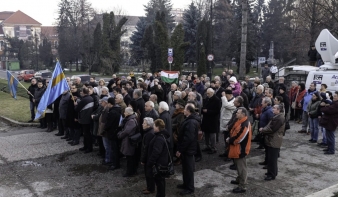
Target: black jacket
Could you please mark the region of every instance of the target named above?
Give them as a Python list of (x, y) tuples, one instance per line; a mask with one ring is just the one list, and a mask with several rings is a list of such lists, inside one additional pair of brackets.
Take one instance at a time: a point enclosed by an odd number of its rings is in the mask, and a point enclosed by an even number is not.
[[(214, 94), (211, 98), (207, 98), (203, 103), (202, 111), (203, 117), (203, 119), (201, 127), (203, 132), (212, 133), (218, 133), (220, 128), (220, 116), (221, 102), (217, 96), (215, 95)], [(203, 109), (207, 109), (207, 112), (203, 112)]]
[(118, 105), (116, 105), (110, 108), (108, 113), (107, 118), (104, 129), (103, 136), (104, 137), (106, 137), (111, 140), (116, 139), (117, 139), (117, 133), (119, 125), (121, 114), (121, 107)]
[[(140, 98), (139, 98), (135, 100), (137, 105), (136, 106), (136, 111), (137, 109), (140, 113), (141, 114), (139, 120), (142, 121), (143, 121), (143, 119), (145, 116), (145, 103), (142, 97)], [(139, 122), (140, 128), (141, 130), (142, 128), (142, 122)]]
[(283, 97), (283, 101), (285, 110), (285, 116), (288, 114), (290, 105), (290, 101), (288, 96), (285, 91), (283, 94), (279, 94), (279, 96)]
[(147, 159), (148, 154), (148, 150), (151, 140), (154, 138), (155, 134), (153, 128), (149, 127), (151, 128), (149, 128), (145, 130), (144, 129), (144, 134), (142, 142), (141, 157), (141, 162), (145, 164), (146, 164), (148, 157)]
[(35, 104), (36, 108), (38, 106), (41, 99), (46, 89), (43, 87), (41, 88), (37, 88), (34, 93)]
[(155, 109), (150, 110), (152, 111), (146, 112), (145, 113), (145, 117), (148, 117), (153, 118), (154, 121), (159, 118), (159, 115)]
[(75, 110), (78, 114), (78, 122), (81, 124), (90, 124), (91, 122), (91, 115), (93, 111), (94, 102), (92, 97), (88, 95), (85, 95), (81, 100), (75, 107)]
[(123, 96), (123, 99), (127, 107), (129, 105), (132, 99), (131, 98), (129, 95), (130, 94), (125, 94), (127, 95)]
[(186, 155), (195, 155), (197, 151), (198, 139), (198, 134), (200, 123), (200, 117), (195, 113), (196, 114), (192, 114), (183, 121), (181, 125), (179, 130), (178, 141), (177, 147), (179, 152)]
[(59, 105), (59, 118), (61, 119), (65, 119), (63, 120), (67, 119), (68, 108), (69, 102), (70, 97), (71, 97), (69, 92), (66, 92), (68, 93), (62, 95)]
[(172, 123), (171, 116), (169, 112), (170, 111), (163, 111), (158, 118), (163, 120), (165, 124), (165, 128), (168, 133), (169, 133), (170, 137), (170, 141), (169, 148), (173, 148), (174, 144), (173, 143)]
[(149, 144), (148, 153), (146, 157), (148, 158), (147, 161), (147, 165), (146, 163), (147, 168), (149, 168), (155, 165), (158, 165), (167, 166), (169, 162), (169, 152), (167, 148), (168, 143), (167, 138), (168, 140), (169, 135), (166, 130), (162, 130), (162, 131), (155, 133), (153, 138), (150, 142)]
[(37, 88), (37, 84), (33, 85), (30, 85), (28, 88), (28, 90), (31, 94), (26, 93), (29, 95), (29, 99), (32, 103), (33, 101), (33, 99), (32, 94), (34, 97), (35, 91), (38, 87)]

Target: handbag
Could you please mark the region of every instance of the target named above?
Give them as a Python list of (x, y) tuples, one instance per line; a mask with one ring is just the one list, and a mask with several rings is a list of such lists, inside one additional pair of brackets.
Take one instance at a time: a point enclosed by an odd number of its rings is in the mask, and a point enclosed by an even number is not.
[(167, 166), (163, 166), (159, 164), (158, 165), (154, 165), (152, 169), (153, 174), (154, 178), (156, 175), (165, 176), (163, 177), (168, 177), (175, 174), (174, 166), (172, 161), (170, 153), (167, 142), (164, 136), (162, 134), (162, 136), (165, 141), (165, 142), (169, 156), (170, 160), (169, 164)]
[(291, 107), (293, 109), (297, 108), (296, 107), (296, 102), (292, 102)]

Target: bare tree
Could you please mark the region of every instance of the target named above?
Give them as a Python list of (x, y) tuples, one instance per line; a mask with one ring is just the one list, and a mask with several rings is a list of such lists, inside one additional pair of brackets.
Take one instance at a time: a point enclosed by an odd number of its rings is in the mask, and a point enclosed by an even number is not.
[(248, 2), (247, 0), (243, 0), (241, 1), (242, 7), (242, 28), (241, 47), (240, 63), (239, 72), (239, 77), (240, 79), (244, 79), (246, 67), (246, 63), (247, 45), (247, 35), (248, 17)]

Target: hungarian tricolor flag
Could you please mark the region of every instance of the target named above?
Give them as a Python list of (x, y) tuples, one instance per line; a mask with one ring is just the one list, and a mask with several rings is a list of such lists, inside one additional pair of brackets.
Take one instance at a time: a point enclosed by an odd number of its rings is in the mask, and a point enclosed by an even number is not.
[(179, 76), (178, 71), (161, 71), (161, 79), (162, 81), (170, 84), (174, 83), (178, 83), (178, 78)]

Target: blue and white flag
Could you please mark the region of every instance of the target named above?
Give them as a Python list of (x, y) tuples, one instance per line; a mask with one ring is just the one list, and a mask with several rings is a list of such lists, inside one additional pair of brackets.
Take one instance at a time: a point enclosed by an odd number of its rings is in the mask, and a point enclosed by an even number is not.
[(69, 90), (69, 87), (64, 74), (62, 70), (61, 66), (59, 62), (57, 62), (51, 78), (50, 80), (47, 88), (41, 99), (39, 104), (37, 108), (37, 112), (35, 116), (35, 120), (41, 118), (46, 110), (47, 106), (54, 102), (64, 91)]
[(7, 71), (8, 87), (10, 91), (10, 95), (15, 99), (16, 99), (16, 95), (17, 91), (18, 83), (17, 79), (8, 71)]

